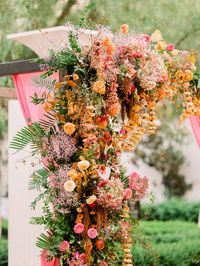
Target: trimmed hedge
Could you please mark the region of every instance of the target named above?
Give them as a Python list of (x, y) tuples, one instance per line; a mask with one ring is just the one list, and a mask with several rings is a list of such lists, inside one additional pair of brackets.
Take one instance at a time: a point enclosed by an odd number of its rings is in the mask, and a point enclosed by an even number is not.
[(2, 239), (0, 239), (0, 266), (8, 266), (8, 239), (7, 241), (8, 235), (8, 222), (7, 220), (3, 220), (2, 229)]
[(172, 220), (179, 220), (193, 222), (197, 222), (200, 209), (200, 203), (195, 202), (189, 203), (183, 200), (179, 199), (172, 199), (170, 200), (157, 205), (146, 205), (142, 206), (142, 212), (141, 210), (142, 215), (142, 219), (149, 220), (167, 221)]
[(164, 222), (160, 222), (142, 222), (142, 226), (143, 230), (142, 234), (146, 236), (148, 245), (151, 245), (151, 248), (145, 249), (138, 245), (133, 246), (133, 254), (135, 265), (142, 266), (155, 266), (153, 265), (162, 266), (185, 266), (200, 265), (200, 229), (193, 223), (184, 222), (178, 221)]
[(4, 239), (0, 239), (0, 266), (8, 266), (8, 241)]

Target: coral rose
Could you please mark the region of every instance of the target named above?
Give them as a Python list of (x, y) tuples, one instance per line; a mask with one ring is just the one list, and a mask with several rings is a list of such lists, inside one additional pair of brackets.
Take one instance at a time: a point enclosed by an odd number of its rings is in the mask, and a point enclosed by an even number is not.
[(75, 131), (75, 125), (72, 123), (68, 123), (70, 122), (66, 123), (65, 122), (64, 129), (64, 130), (67, 135), (72, 135)]
[(128, 34), (129, 30), (129, 26), (126, 24), (122, 24), (120, 28), (121, 33), (124, 34)]
[(89, 230), (88, 228), (87, 234), (89, 238), (93, 239), (97, 237), (98, 235), (98, 233), (96, 229), (94, 228), (90, 228)]
[(61, 252), (65, 252), (66, 250), (67, 249), (68, 249), (70, 245), (69, 245), (68, 241), (64, 241), (59, 244), (59, 249)]
[(71, 192), (75, 189), (76, 185), (74, 181), (72, 180), (68, 180), (64, 183), (64, 187), (65, 191), (70, 192)]
[(74, 227), (74, 233), (79, 234), (83, 232), (84, 230), (85, 229), (83, 224), (81, 223), (77, 223)]
[(90, 165), (89, 161), (85, 160), (81, 160), (83, 161), (78, 162), (78, 167), (79, 169), (84, 171), (84, 170), (88, 169), (88, 168)]

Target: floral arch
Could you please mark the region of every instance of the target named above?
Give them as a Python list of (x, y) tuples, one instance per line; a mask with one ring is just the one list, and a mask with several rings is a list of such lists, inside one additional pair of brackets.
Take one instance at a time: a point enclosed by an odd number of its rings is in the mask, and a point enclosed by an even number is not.
[[(139, 200), (147, 193), (148, 183), (147, 177), (141, 177), (136, 172), (127, 177), (120, 161), (122, 151), (132, 151), (145, 134), (155, 134), (157, 125), (155, 109), (162, 101), (167, 100), (178, 103), (183, 109), (180, 121), (191, 116), (200, 116), (199, 96), (195, 74), (195, 54), (187, 51), (176, 50), (173, 45), (166, 43), (158, 29), (151, 36), (144, 34), (133, 34), (128, 32), (128, 26), (123, 24), (120, 33), (113, 34), (106, 28), (99, 28), (97, 34), (91, 38), (90, 46), (81, 44), (78, 37), (81, 30), (69, 25), (69, 45), (57, 51), (51, 51), (49, 57), (38, 59), (44, 73), (39, 77), (33, 79), (37, 87), (46, 87), (45, 91), (36, 93), (32, 99), (32, 103), (42, 105), (45, 112), (43, 119), (30, 124), (19, 132), (11, 143), (11, 148), (20, 149), (31, 143), (33, 150), (33, 154), (39, 153), (41, 157), (41, 169), (33, 173), (30, 183), (30, 189), (38, 189), (40, 193), (37, 199), (43, 200), (43, 216), (32, 218), (32, 223), (45, 225), (47, 231), (38, 237), (37, 246), (43, 250), (42, 265), (115, 265), (119, 263), (123, 265), (133, 265), (134, 259), (131, 254), (133, 224), (137, 223), (129, 214), (129, 200)], [(52, 79), (51, 74), (58, 72), (62, 73), (60, 80)], [(120, 258), (117, 242), (121, 242), (124, 257)]]

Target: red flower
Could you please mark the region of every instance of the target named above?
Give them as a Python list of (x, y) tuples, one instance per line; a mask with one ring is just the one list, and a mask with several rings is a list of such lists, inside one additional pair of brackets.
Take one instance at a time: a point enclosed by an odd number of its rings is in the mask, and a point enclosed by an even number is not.
[(106, 143), (110, 142), (112, 138), (109, 132), (107, 130), (103, 135), (103, 139)]

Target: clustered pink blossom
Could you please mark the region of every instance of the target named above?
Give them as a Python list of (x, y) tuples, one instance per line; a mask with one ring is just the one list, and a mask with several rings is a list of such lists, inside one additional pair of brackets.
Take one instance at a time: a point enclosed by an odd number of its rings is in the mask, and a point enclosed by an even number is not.
[(124, 197), (124, 189), (123, 184), (120, 179), (111, 177), (111, 179), (106, 182), (105, 183), (103, 186), (99, 187), (98, 192), (98, 198), (97, 200), (98, 204), (105, 208), (111, 209), (114, 210), (119, 210), (122, 208), (122, 204)]
[(75, 252), (73, 255), (72, 259), (67, 261), (68, 265), (71, 266), (86, 266), (88, 265), (87, 261), (87, 257), (85, 253), (81, 253), (81, 255), (79, 252)]
[(73, 192), (66, 192), (64, 188), (64, 184), (65, 182), (68, 178), (67, 174), (68, 170), (68, 166), (69, 165), (65, 164), (61, 166), (60, 166), (58, 170), (55, 174), (51, 176), (50, 183), (53, 184), (52, 191), (52, 202), (55, 209), (59, 212), (63, 214), (65, 214), (69, 213), (72, 207), (77, 207), (78, 205), (77, 195)]
[(163, 59), (156, 51), (153, 50), (149, 51), (147, 57), (144, 57), (140, 59), (138, 64), (142, 71), (138, 72), (138, 77), (140, 81), (141, 86), (145, 89), (150, 90), (150, 89), (154, 89), (159, 82), (164, 81), (167, 77), (167, 70)]
[(58, 160), (63, 159), (67, 162), (70, 158), (77, 150), (73, 137), (67, 135), (64, 131), (65, 130), (60, 129), (60, 130), (51, 136), (50, 140), (49, 141), (46, 137), (44, 140), (44, 152), (46, 153), (45, 157), (48, 161), (53, 162), (57, 161)]
[(141, 177), (138, 173), (134, 172), (130, 175), (129, 180), (129, 185), (130, 189), (132, 189), (134, 194), (134, 198), (138, 200), (140, 200), (145, 197), (148, 187), (148, 180), (146, 176), (145, 177)]

